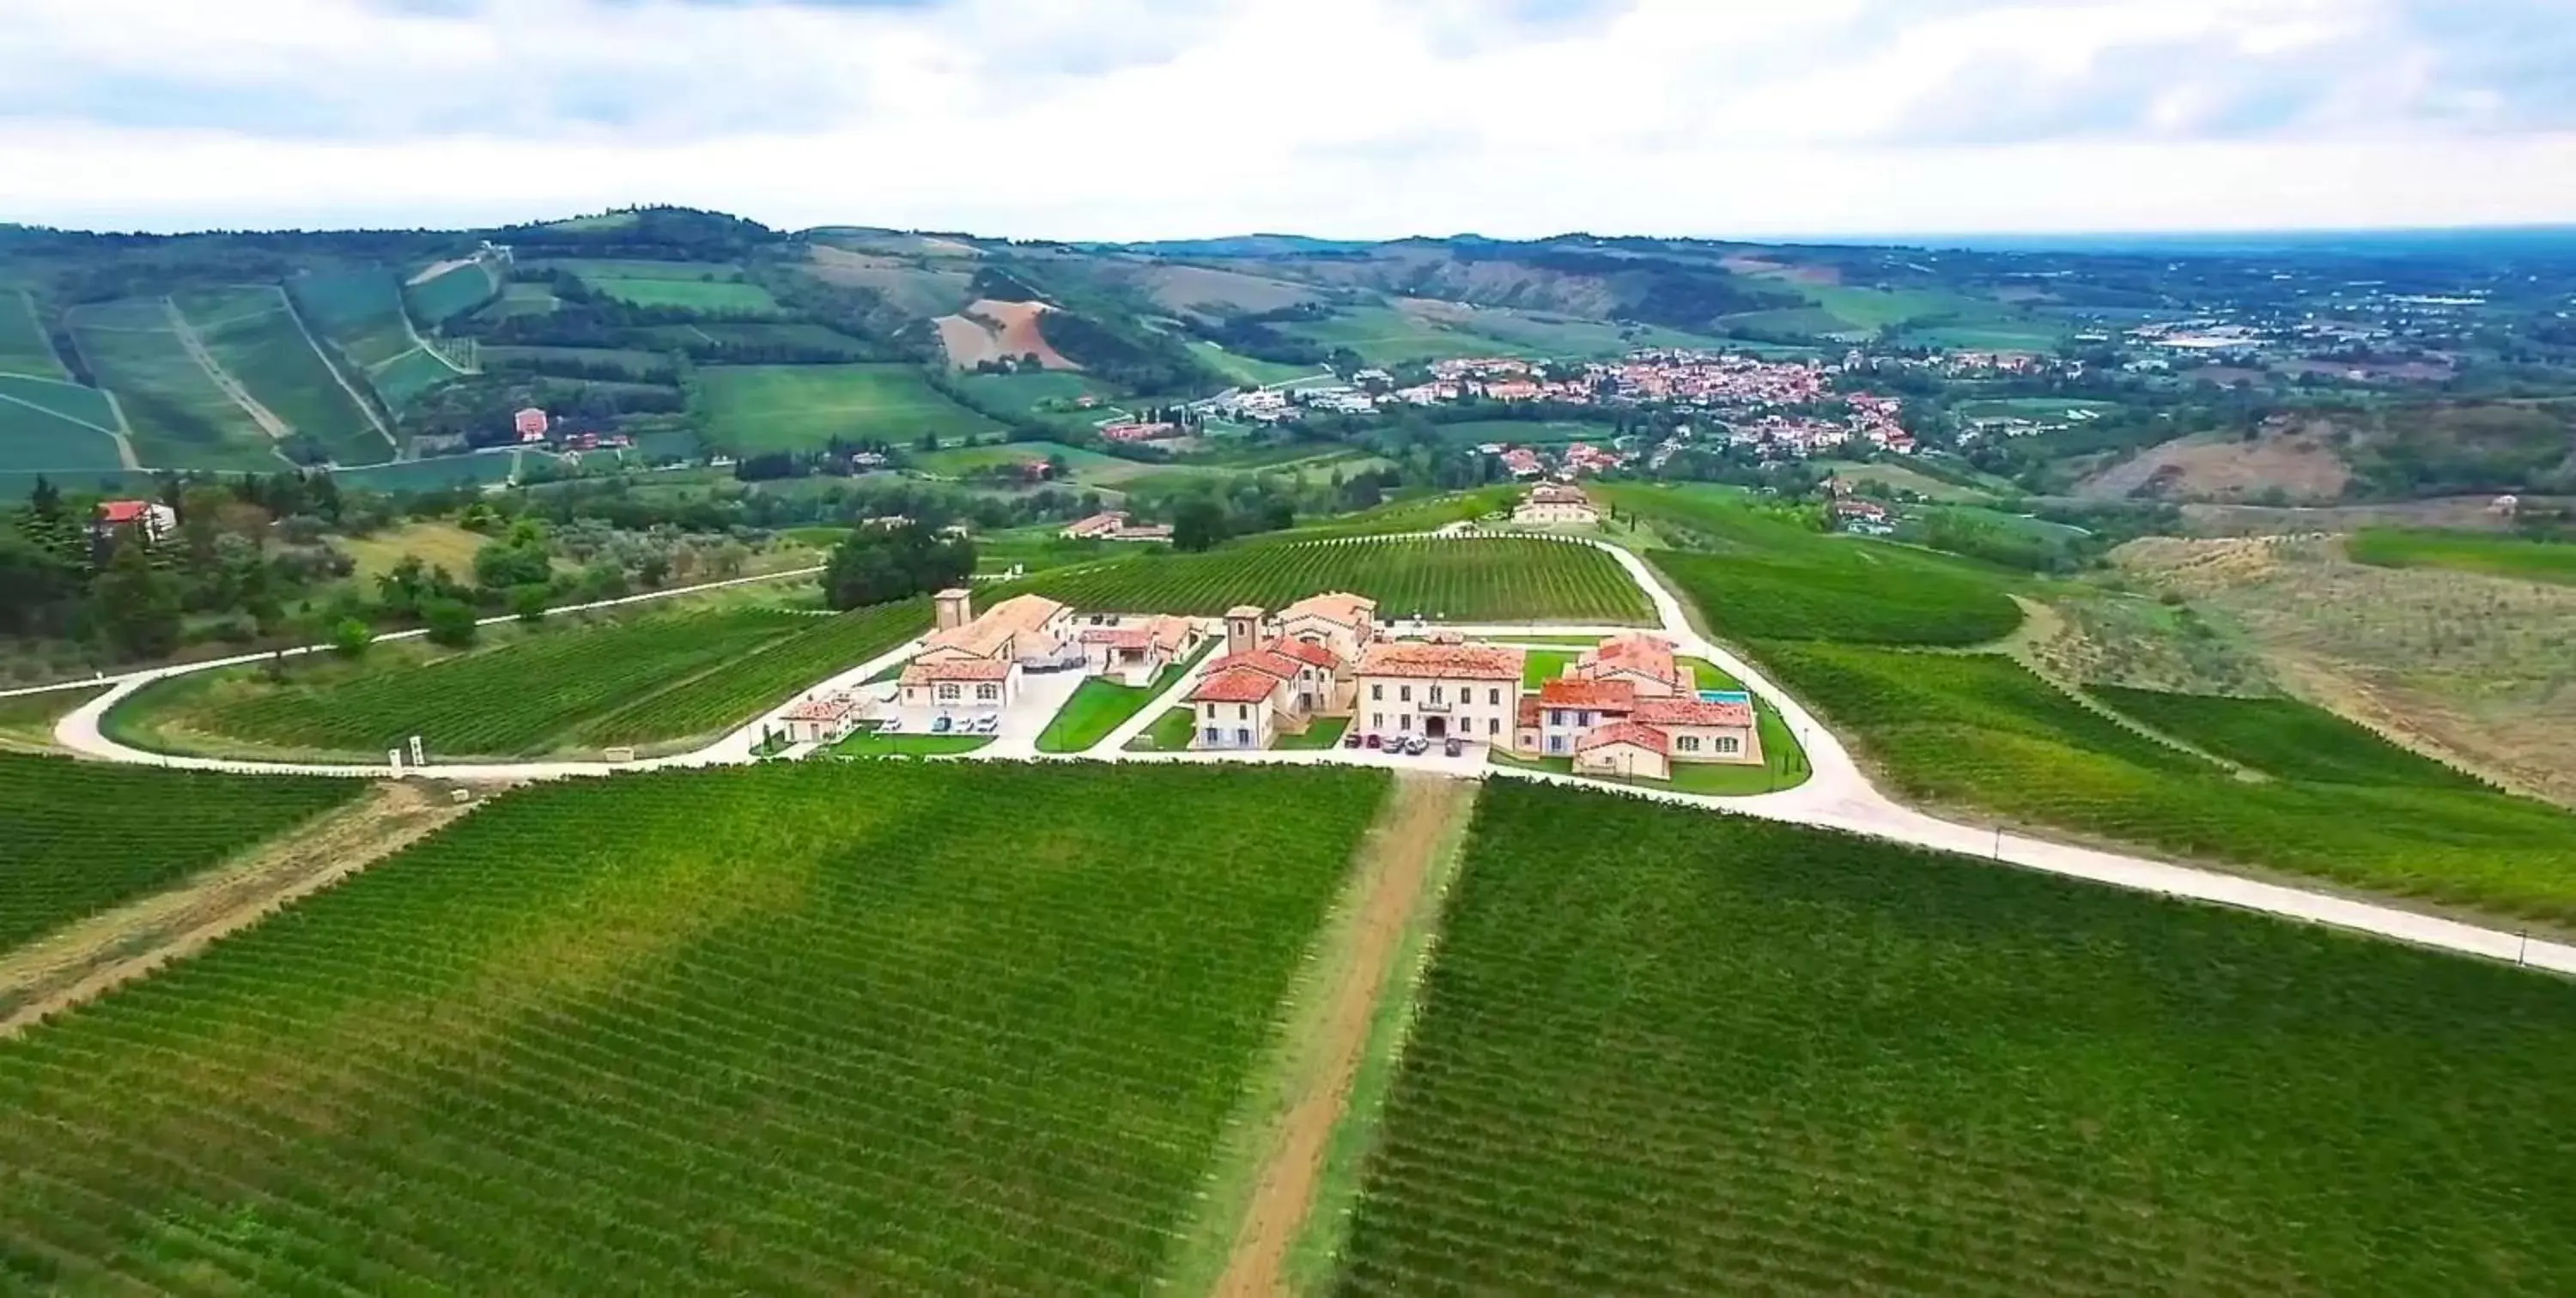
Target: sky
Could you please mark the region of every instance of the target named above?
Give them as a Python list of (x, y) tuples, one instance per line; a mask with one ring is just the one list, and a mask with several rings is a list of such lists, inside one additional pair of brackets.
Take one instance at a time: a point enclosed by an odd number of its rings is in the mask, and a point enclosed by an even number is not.
[(658, 202), (717, 208), (786, 228), (856, 223), (1031, 238), (1130, 240), (1279, 231), (1352, 239), (1469, 232), (1509, 238), (1568, 232), (1756, 237), (2410, 227), (2576, 222), (2576, 29), (2567, 0), (233, 0), (8, 0), (0, 32), (0, 220), (113, 229), (488, 225)]

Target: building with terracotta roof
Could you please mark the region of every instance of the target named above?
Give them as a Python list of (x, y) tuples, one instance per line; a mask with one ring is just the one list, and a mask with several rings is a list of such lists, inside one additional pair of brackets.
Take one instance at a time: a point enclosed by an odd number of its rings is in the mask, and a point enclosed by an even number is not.
[[(1693, 669), (1675, 659), (1672, 644), (1657, 637), (1634, 634), (1607, 639), (1522, 701), (1517, 716), (1515, 747), (1526, 756), (1572, 758), (1580, 770), (1589, 742), (1613, 727), (1637, 727), (1653, 733), (1660, 762), (1758, 764), (1764, 760), (1757, 714), (1748, 694), (1698, 690)], [(1656, 765), (1625, 749), (1595, 762), (1621, 761), (1638, 772)], [(1631, 742), (1644, 738), (1633, 731), (1621, 731)]]
[(102, 543), (111, 543), (119, 533), (133, 533), (147, 544), (158, 543), (175, 531), (177, 520), (176, 512), (169, 505), (147, 500), (111, 500), (100, 502), (95, 511), (92, 532)]
[(950, 588), (934, 596), (935, 628), (917, 661), (926, 663), (961, 658), (986, 659), (1048, 665), (1066, 657), (1074, 638), (1072, 610), (1060, 602), (1027, 593), (1005, 600), (978, 616), (972, 616), (970, 591)]
[(917, 657), (898, 677), (898, 699), (905, 708), (1000, 710), (1017, 699), (1023, 670), (1018, 662), (1004, 659), (959, 657), (928, 661)]
[(1186, 659), (1205, 639), (1198, 623), (1183, 617), (1161, 616), (1123, 620), (1115, 625), (1087, 628), (1079, 634), (1088, 672), (1136, 689), (1149, 686), (1165, 669)]
[(1326, 645), (1344, 659), (1357, 659), (1378, 636), (1375, 601), (1345, 591), (1309, 596), (1282, 609), (1272, 624), (1272, 636)]
[(1518, 524), (1535, 526), (1558, 525), (1598, 525), (1599, 513), (1588, 497), (1579, 487), (1563, 484), (1543, 483), (1534, 487), (1514, 508), (1513, 521)]
[(1270, 747), (1281, 729), (1281, 720), (1293, 707), (1292, 677), (1278, 675), (1245, 661), (1218, 666), (1203, 678), (1186, 698), (1193, 711), (1193, 748), (1215, 750), (1258, 750)]
[(1623, 680), (1629, 682), (1641, 698), (1695, 693), (1692, 669), (1678, 663), (1672, 642), (1648, 634), (1631, 634), (1611, 638), (1582, 654), (1567, 674), (1590, 680)]
[(1503, 746), (1513, 743), (1526, 655), (1519, 649), (1471, 644), (1382, 643), (1370, 646), (1356, 666), (1356, 728), (1364, 735), (1401, 739), (1419, 735), (1432, 740), (1457, 739)]
[(1656, 728), (1623, 720), (1605, 725), (1588, 734), (1574, 749), (1572, 767), (1578, 774), (1663, 781), (1671, 779), (1671, 737)]
[(830, 744), (847, 737), (857, 721), (866, 715), (868, 704), (858, 696), (846, 692), (808, 698), (791, 707), (780, 719), (789, 744)]

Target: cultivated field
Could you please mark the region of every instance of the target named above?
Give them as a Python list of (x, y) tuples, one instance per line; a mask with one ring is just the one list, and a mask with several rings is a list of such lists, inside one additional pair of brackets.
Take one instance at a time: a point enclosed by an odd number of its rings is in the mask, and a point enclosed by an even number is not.
[(1211, 341), (1199, 340), (1189, 344), (1190, 349), (1207, 367), (1233, 383), (1248, 387), (1266, 386), (1314, 376), (1323, 372), (1322, 367), (1282, 364), (1232, 352)]
[[(1768, 642), (1753, 647), (1784, 687), (1817, 709), (1883, 771), (1888, 786), (1905, 797), (2018, 824), (2065, 829), (2186, 859), (2311, 875), (2363, 890), (2563, 923), (2576, 923), (2576, 815), (2542, 802), (2464, 788), (2456, 774), (2428, 765), (2409, 777), (2376, 738), (2288, 702), (2205, 699), (2149, 707), (2185, 739), (2283, 767), (2256, 781), (2119, 724), (2000, 656), (1909, 653), (1853, 646)], [(2294, 759), (2249, 733), (2278, 726), (2318, 747)], [(2343, 781), (2317, 778), (2324, 771), (2344, 772)]]
[(1350, 348), (1368, 364), (1380, 366), (1453, 358), (1538, 355), (1536, 349), (1480, 335), (1387, 306), (1343, 307), (1322, 320), (1288, 322), (1277, 327), (1284, 334), (1331, 348)]
[(270, 435), (219, 384), (181, 340), (167, 303), (160, 299), (135, 299), (73, 308), (65, 320), (94, 378), (117, 395), (141, 461), (151, 467), (274, 471), (284, 464)]
[(393, 458), (393, 443), (303, 333), (283, 292), (272, 285), (185, 295), (175, 299), (214, 361), (260, 406), (284, 421), (295, 432), (315, 438), (337, 463), (371, 464)]
[(419, 734), (435, 760), (518, 757), (709, 738), (742, 724), (796, 692), (891, 649), (927, 626), (926, 610), (905, 603), (831, 618), (756, 608), (655, 615), (585, 626), (549, 627), (518, 641), (421, 662), (387, 652), (383, 661), (352, 665), (320, 660), (296, 666), (282, 685), (251, 669), (182, 677), (148, 687), (114, 709), (107, 724), (131, 743), (183, 752), (304, 754), (375, 757)]
[(2478, 573), (2491, 576), (2576, 585), (2576, 544), (2444, 531), (2367, 527), (2347, 539), (2347, 552), (2356, 562), (2392, 568), (2431, 567)]
[(345, 272), (306, 274), (288, 281), (286, 287), (308, 325), (336, 345), (351, 362), (369, 372), (416, 348), (404, 319), (399, 282), (391, 271), (378, 267)]
[[(1109, 417), (1105, 409), (1079, 410), (1072, 404), (1087, 395), (1103, 406), (1114, 403), (1120, 394), (1113, 386), (1079, 373), (1058, 371), (1041, 373), (973, 374), (958, 377), (959, 387), (979, 403), (991, 408), (1015, 410), (1036, 419), (1076, 424), (1087, 427)], [(1052, 410), (1040, 410), (1041, 405), (1058, 406)]]
[(983, 362), (1015, 361), (1034, 355), (1046, 370), (1071, 370), (1080, 368), (1056, 351), (1043, 334), (1042, 319), (1050, 308), (1040, 303), (987, 300), (970, 303), (961, 314), (941, 317), (934, 321), (951, 367), (968, 370)]
[[(366, 787), (358, 781), (253, 777), (111, 765), (0, 751), (0, 825), (7, 826), (6, 849), (0, 855), (0, 951), (160, 887), (358, 795)], [(15, 1274), (0, 1260), (0, 1275)]]
[(494, 268), (479, 260), (453, 263), (436, 275), (407, 282), (403, 287), (404, 299), (412, 314), (426, 327), (437, 325), (480, 308), (502, 296), (502, 278)]
[(0, 375), (15, 375), (54, 379), (68, 379), (70, 375), (57, 354), (38, 317), (32, 298), (22, 290), (0, 290)]
[(1344, 1252), (1343, 1293), (2286, 1294), (2554, 1294), (2576, 1267), (2576, 1164), (2532, 1154), (2576, 1139), (2576, 987), (2504, 967), (1862, 840), (1555, 789), (1499, 783), (1486, 791)]
[(2288, 699), (2217, 697), (2102, 686), (2088, 691), (2121, 714), (2216, 757), (2279, 779), (2350, 784), (2413, 786), (2482, 790), (2488, 787), (2475, 778), (2391, 743), (2364, 727), (2307, 704)]
[[(1279, 1003), (1386, 789), (1376, 773), (814, 763), (543, 786), (508, 795), (441, 834), (173, 970), (0, 1051), (0, 1165), (11, 1169), (0, 1215), (8, 1273), (39, 1288), (547, 1293), (870, 1291), (1034, 1293), (1141, 1292), (1155, 1285), (1268, 1042)], [(1224, 851), (1136, 827), (1172, 806), (1243, 828)]]
[(1088, 612), (1216, 614), (1243, 603), (1276, 608), (1310, 595), (1345, 590), (1377, 600), (1381, 620), (1420, 617), (1453, 622), (1543, 621), (1652, 624), (1653, 607), (1615, 560), (1595, 548), (1534, 539), (1376, 541), (1320, 544), (1243, 544), (1202, 554), (1159, 552), (1099, 565), (1037, 575), (1010, 588), (1046, 594)]
[(902, 364), (709, 367), (698, 371), (697, 384), (710, 443), (736, 453), (820, 449), (836, 438), (852, 441), (875, 439), (910, 445), (926, 432), (951, 439), (993, 432), (1001, 426), (938, 393), (916, 367)]
[(115, 437), (120, 427), (115, 407), (103, 392), (67, 382), (0, 374), (0, 471), (116, 471), (122, 463)]

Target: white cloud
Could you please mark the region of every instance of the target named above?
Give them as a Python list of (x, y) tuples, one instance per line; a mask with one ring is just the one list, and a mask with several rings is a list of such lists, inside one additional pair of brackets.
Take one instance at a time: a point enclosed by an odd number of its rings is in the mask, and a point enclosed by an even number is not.
[(2414, 13), (2402, 0), (1812, 0), (1792, 7), (1761, 0), (1235, 0), (967, 0), (894, 7), (588, 0), (454, 0), (434, 8), (355, 0), (250, 0), (210, 7), (157, 0), (16, 0), (0, 51), (0, 218), (117, 226), (491, 222), (639, 201), (702, 203), (784, 225), (862, 221), (1068, 238), (1131, 238), (1268, 228), (1359, 235), (1465, 230), (1824, 233), (2502, 222), (2576, 218), (2576, 101), (2560, 62), (2477, 45), (2534, 29)]

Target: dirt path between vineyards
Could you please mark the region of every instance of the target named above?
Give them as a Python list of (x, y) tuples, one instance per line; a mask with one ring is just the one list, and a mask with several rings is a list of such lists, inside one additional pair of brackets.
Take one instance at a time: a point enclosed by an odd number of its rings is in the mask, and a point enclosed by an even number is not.
[(1356, 898), (1325, 950), (1337, 958), (1322, 986), (1318, 1012), (1297, 1025), (1301, 1036), (1289, 1061), (1295, 1079), (1286, 1106), (1269, 1133), (1253, 1195), (1236, 1231), (1226, 1266), (1213, 1291), (1230, 1297), (1287, 1293), (1287, 1266), (1322, 1184), (1328, 1151), (1364, 1059), (1380, 998), (1386, 987), (1444, 845), (1469, 814), (1481, 786), (1476, 781), (1402, 775), (1363, 849)]
[(452, 803), (445, 788), (418, 782), (388, 782), (356, 802), (159, 893), (82, 921), (16, 952), (0, 955), (0, 1040), (12, 1037), (52, 1015), (68, 1010), (186, 957), (298, 900), (353, 875), (464, 815), (472, 805)]

